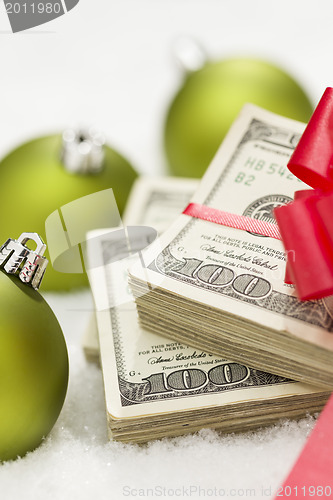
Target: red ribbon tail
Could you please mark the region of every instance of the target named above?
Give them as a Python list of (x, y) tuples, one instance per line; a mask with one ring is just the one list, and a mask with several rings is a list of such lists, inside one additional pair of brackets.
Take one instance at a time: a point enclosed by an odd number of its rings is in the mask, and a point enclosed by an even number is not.
[(333, 394), (321, 414), (303, 450), (289, 475), (283, 484), (278, 490), (275, 500), (278, 500), (282, 498), (295, 500), (315, 498), (330, 498), (333, 494), (332, 474), (333, 468), (333, 434), (332, 430), (333, 412)]

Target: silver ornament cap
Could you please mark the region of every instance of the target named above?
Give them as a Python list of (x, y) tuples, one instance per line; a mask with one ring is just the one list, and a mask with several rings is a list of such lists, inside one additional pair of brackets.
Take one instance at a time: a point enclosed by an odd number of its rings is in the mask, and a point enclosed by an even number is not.
[[(18, 239), (8, 239), (0, 248), (0, 267), (4, 269), (6, 273), (18, 276), (21, 281), (38, 291), (49, 261), (43, 256), (46, 249), (46, 245), (38, 234), (28, 232), (26, 233), (22, 233)], [(26, 244), (30, 241), (34, 241), (36, 244), (36, 248), (34, 251), (28, 248)]]
[(61, 160), (66, 170), (71, 173), (76, 174), (95, 174), (100, 172), (104, 168), (105, 152), (105, 138), (103, 134), (91, 128), (87, 130), (82, 130), (68, 129), (63, 132), (62, 139), (62, 143)]

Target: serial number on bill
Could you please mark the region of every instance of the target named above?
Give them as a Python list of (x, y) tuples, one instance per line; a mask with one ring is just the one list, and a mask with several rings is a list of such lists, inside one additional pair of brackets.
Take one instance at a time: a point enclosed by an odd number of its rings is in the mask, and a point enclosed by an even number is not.
[(295, 176), (287, 169), (286, 165), (276, 163), (267, 161), (263, 159), (255, 157), (248, 157), (244, 163), (242, 168), (248, 169), (259, 172), (260, 171), (264, 171), (268, 175), (277, 175), (281, 177), (285, 177), (289, 180), (296, 180)]
[(23, 3), (15, 2), (9, 2), (5, 3), (5, 7), (8, 14), (21, 14), (19, 13), (28, 14), (28, 13), (35, 14), (59, 14), (63, 12), (63, 8), (60, 2), (50, 3), (52, 2), (42, 2), (27, 2)]
[(276, 497), (288, 497), (293, 496), (293, 497), (297, 496), (305, 498), (312, 497), (316, 498), (321, 497), (327, 498), (332, 496), (332, 486), (292, 486), (286, 485), (281, 487), (277, 489)]

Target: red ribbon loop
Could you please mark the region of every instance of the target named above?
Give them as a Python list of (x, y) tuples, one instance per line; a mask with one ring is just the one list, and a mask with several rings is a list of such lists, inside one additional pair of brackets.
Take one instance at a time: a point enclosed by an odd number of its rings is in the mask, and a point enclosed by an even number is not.
[(313, 188), (318, 188), (326, 191), (333, 190), (333, 167), (332, 163), (333, 157), (333, 88), (328, 87), (325, 91), (312, 116), (288, 164), (288, 168), (294, 175)]
[[(333, 294), (333, 241), (328, 226), (328, 219), (331, 219), (330, 224), (333, 230), (332, 220), (333, 208), (333, 193), (321, 199), (322, 195), (312, 191), (312, 196), (304, 197), (287, 205), (275, 209), (275, 216), (279, 226), (287, 257), (287, 266), (286, 281), (294, 283), (300, 300), (318, 299)], [(323, 207), (321, 202), (325, 202)], [(329, 211), (324, 211), (330, 207)]]

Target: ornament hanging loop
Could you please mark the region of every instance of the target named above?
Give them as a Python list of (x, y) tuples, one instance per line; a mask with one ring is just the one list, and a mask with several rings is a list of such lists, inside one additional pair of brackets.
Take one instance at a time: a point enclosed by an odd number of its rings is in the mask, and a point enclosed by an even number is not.
[[(47, 259), (43, 257), (46, 247), (41, 237), (36, 233), (22, 233), (17, 240), (9, 239), (0, 247), (0, 269), (2, 266), (8, 274), (12, 274), (18, 276), (21, 281), (26, 284), (37, 290), (40, 286), (42, 280), (48, 263)], [(29, 241), (34, 241), (36, 244), (36, 249), (33, 251), (26, 246)]]
[(208, 57), (205, 49), (201, 46), (197, 40), (191, 37), (187, 36), (180, 36), (174, 43), (173, 51), (177, 62), (184, 72), (186, 74), (195, 72), (199, 70), (207, 63)]

